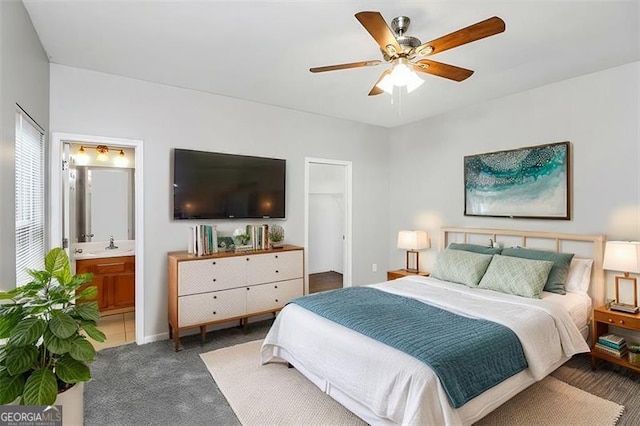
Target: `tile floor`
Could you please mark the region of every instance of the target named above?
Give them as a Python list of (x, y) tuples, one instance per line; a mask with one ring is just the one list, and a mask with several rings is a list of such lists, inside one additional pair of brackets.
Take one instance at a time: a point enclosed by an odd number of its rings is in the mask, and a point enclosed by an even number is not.
[(101, 317), (97, 324), (99, 329), (108, 337), (104, 343), (92, 341), (95, 348), (97, 350), (118, 346), (128, 343), (135, 342), (135, 312), (128, 312), (119, 314), (109, 315)]

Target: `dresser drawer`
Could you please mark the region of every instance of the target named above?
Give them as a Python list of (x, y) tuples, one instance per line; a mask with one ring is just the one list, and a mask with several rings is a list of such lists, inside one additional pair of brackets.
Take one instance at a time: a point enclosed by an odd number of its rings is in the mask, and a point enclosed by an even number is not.
[(247, 274), (247, 282), (249, 285), (289, 280), (303, 277), (303, 253), (300, 249), (294, 251), (287, 251), (256, 255), (251, 257), (250, 263)]
[(178, 263), (178, 295), (181, 296), (208, 292), (234, 288), (245, 285), (246, 279), (247, 261), (244, 256), (236, 257), (207, 259)]
[(183, 327), (193, 325), (223, 320), (227, 318), (238, 317), (244, 315), (246, 311), (246, 287), (235, 289), (178, 297), (179, 327)]
[(620, 327), (627, 328), (640, 329), (640, 316), (637, 315), (633, 316), (625, 315), (620, 313), (606, 312), (602, 312), (595, 309), (594, 314), (595, 321), (606, 323)]
[(247, 295), (247, 312), (259, 312), (278, 309), (282, 307), (291, 300), (297, 297), (302, 296), (303, 292), (303, 279), (295, 279), (286, 281), (257, 285), (248, 288)]

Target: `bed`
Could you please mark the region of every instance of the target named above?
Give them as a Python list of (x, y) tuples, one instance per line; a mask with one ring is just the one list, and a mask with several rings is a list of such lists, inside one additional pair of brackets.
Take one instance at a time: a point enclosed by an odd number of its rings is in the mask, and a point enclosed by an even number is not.
[(541, 299), (531, 299), (484, 289), (474, 288), (430, 277), (411, 276), (398, 280), (365, 286), (371, 289), (421, 302), (466, 318), (488, 320), (512, 330), (518, 336), (528, 366), (455, 408), (436, 371), (411, 355), (321, 316), (297, 304), (288, 304), (278, 316), (264, 342), (261, 353), (261, 363), (285, 360), (292, 365), (323, 391), (370, 424), (471, 424), (480, 419), (522, 390), (545, 377), (577, 353), (589, 351), (586, 340), (592, 305), (604, 301), (604, 275), (602, 268), (603, 236), (596, 236), (485, 229), (442, 228), (439, 247), (443, 250), (450, 242), (481, 243), (491, 239), (505, 246), (515, 245), (561, 252), (570, 251), (584, 258), (594, 259), (587, 291), (561, 295), (543, 292)]

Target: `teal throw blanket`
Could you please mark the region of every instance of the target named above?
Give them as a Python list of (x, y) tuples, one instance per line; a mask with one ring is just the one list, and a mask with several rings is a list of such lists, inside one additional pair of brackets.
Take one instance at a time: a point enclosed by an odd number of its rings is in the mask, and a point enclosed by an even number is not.
[(519, 339), (511, 329), (491, 321), (464, 317), (410, 298), (396, 295), (368, 287), (352, 287), (300, 297), (291, 302), (330, 320), (406, 353), (427, 364), (438, 376), (454, 408), (460, 407), (476, 396), (528, 367)]

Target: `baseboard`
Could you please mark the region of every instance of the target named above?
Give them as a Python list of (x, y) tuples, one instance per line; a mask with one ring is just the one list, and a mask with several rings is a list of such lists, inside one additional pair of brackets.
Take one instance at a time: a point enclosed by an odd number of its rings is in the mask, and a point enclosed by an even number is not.
[(163, 332), (165, 333), (161, 333), (153, 335), (145, 336), (144, 339), (143, 344), (150, 343), (163, 340), (168, 340), (169, 338), (169, 333), (167, 332)]

